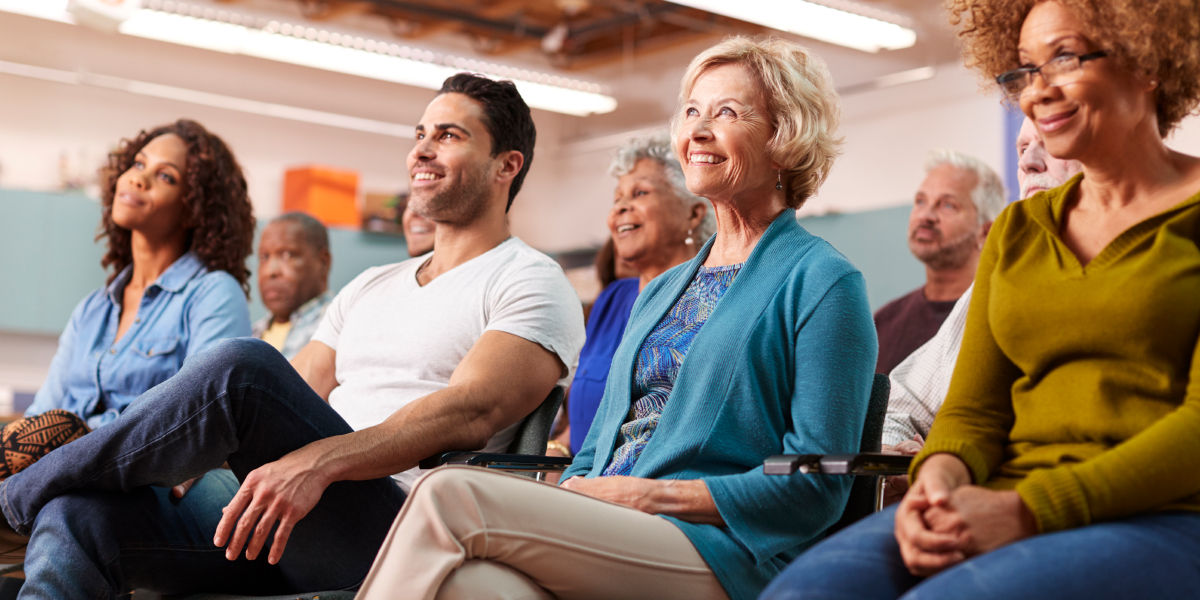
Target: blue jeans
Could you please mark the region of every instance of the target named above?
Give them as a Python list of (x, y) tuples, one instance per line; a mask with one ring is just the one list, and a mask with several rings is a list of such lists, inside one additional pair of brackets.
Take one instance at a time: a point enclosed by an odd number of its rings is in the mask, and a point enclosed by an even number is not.
[[(259, 340), (239, 339), (222, 342), (188, 359), (178, 374), (142, 395), (115, 421), (54, 451), (21, 472), (0, 483), (0, 508), (14, 530), (31, 534), (24, 565), (27, 578), (21, 598), (107, 598), (136, 587), (168, 592), (219, 591), (246, 593), (288, 593), (329, 589), (352, 589), (362, 581), (406, 495), (390, 478), (331, 484), (313, 510), (296, 525), (279, 565), (267, 565), (265, 547), (258, 560), (227, 561), (212, 540), (222, 510), (248, 472), (316, 440), (352, 432), (344, 420), (316, 395), (278, 352)], [(172, 501), (165, 487), (208, 472), (181, 501)], [(227, 462), (233, 472), (213, 470)]]
[(1200, 513), (1180, 512), (1151, 513), (1028, 538), (975, 557), (928, 578), (913, 577), (904, 567), (893, 532), (895, 506), (862, 520), (806, 551), (781, 573), (760, 596), (760, 600), (813, 599), (948, 599), (995, 600), (1043, 598), (1061, 600), (1094, 600), (1102, 598), (1188, 598), (1200, 595)]

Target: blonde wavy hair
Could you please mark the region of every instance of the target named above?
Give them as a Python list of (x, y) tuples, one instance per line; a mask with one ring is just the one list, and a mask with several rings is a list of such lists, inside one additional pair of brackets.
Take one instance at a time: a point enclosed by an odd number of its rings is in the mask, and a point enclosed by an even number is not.
[[(1155, 100), (1160, 135), (1165, 136), (1200, 105), (1200, 0), (1055, 0), (1078, 15), (1090, 40), (1109, 52), (1121, 67), (1156, 81)], [(1019, 66), (1017, 49), (1022, 25), (1032, 7), (1043, 0), (945, 0), (950, 20), (962, 42), (965, 63), (990, 79)]]
[[(709, 69), (720, 65), (733, 64), (743, 66), (755, 75), (763, 91), (774, 134), (767, 144), (767, 152), (773, 162), (784, 166), (782, 177), (787, 204), (792, 208), (798, 208), (815, 193), (827, 176), (840, 149), (842, 139), (835, 135), (840, 117), (839, 103), (826, 65), (800, 45), (777, 38), (751, 38), (740, 36), (730, 38), (702, 52), (691, 61), (681, 81), (679, 108), (685, 104), (699, 76)], [(676, 110), (671, 125), (672, 134), (678, 134), (681, 110)]]

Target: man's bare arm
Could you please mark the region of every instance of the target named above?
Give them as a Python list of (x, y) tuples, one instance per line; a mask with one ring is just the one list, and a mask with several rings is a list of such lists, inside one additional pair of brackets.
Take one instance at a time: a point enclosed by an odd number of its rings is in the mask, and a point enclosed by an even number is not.
[(323, 399), (328, 402), (330, 393), (337, 385), (335, 374), (336, 351), (325, 344), (317, 341), (310, 341), (291, 359), (291, 364), (315, 392)]
[(420, 460), (442, 451), (481, 449), (495, 433), (527, 416), (542, 402), (565, 370), (557, 356), (536, 343), (505, 332), (488, 331), (481, 336), (451, 376), (448, 387), (411, 403), (377, 426), (314, 443), (325, 446), (314, 468), (327, 472), (333, 481), (374, 479), (413, 468)]
[(279, 561), (295, 524), (311, 510), (331, 483), (344, 480), (363, 480), (383, 477), (412, 468), (423, 458), (447, 450), (481, 448), (492, 435), (530, 413), (543, 400), (566, 369), (556, 355), (536, 343), (502, 332), (484, 332), (451, 376), (448, 388), (414, 401), (375, 427), (314, 442), (251, 472), (225, 510), (213, 541), (217, 546), (226, 546), (226, 558), (235, 559), (244, 547), (247, 558), (256, 558), (274, 524), (279, 521), (268, 559), (273, 565)]

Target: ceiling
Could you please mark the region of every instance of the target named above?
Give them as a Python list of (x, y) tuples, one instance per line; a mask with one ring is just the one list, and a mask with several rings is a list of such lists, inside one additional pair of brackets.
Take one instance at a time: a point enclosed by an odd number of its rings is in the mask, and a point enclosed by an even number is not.
[[(622, 61), (677, 49), (732, 34), (756, 35), (771, 32), (768, 28), (661, 0), (286, 0), (294, 3), (303, 17), (309, 21), (332, 24), (372, 21), (396, 38), (418, 43), (455, 38), (475, 53), (496, 60), (519, 54), (539, 54), (548, 66), (565, 71), (582, 72)], [(865, 4), (911, 17), (918, 34), (918, 43), (912, 48), (874, 55), (853, 50), (843, 50), (863, 62), (885, 53), (915, 67), (952, 60), (957, 54), (939, 2), (928, 0), (861, 0)], [(249, 4), (254, 0), (217, 0), (226, 5)], [(777, 0), (783, 12), (791, 0)], [(827, 45), (809, 40), (810, 45), (823, 47)]]
[[(304, 17), (312, 21), (336, 21), (352, 15), (365, 15), (385, 23), (392, 34), (401, 39), (416, 41), (449, 35), (458, 37), (470, 44), (471, 49), (484, 56), (499, 57), (527, 50), (539, 51), (553, 67), (565, 70), (579, 70), (614, 61), (631, 52), (644, 53), (670, 48), (699, 39), (722, 35), (763, 33), (766, 28), (660, 0), (295, 0)], [(226, 0), (226, 4), (235, 4), (242, 0)]]

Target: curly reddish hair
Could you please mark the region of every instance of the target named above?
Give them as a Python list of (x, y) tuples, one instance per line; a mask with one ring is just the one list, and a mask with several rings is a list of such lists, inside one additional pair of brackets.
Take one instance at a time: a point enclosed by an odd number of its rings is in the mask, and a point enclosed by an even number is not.
[(252, 251), (255, 223), (242, 170), (229, 148), (220, 138), (195, 121), (181, 119), (172, 123), (141, 131), (136, 137), (122, 141), (116, 150), (109, 154), (106, 166), (102, 170), (102, 221), (97, 240), (107, 239), (107, 251), (101, 262), (103, 267), (111, 270), (107, 280), (109, 284), (124, 268), (132, 263), (131, 231), (112, 222), (112, 210), (118, 177), (133, 165), (136, 155), (150, 141), (164, 134), (173, 134), (182, 139), (187, 148), (187, 160), (182, 180), (186, 183), (183, 201), (189, 227), (187, 245), (208, 269), (228, 272), (240, 283), (244, 291), (249, 295), (249, 273), (245, 261)]
[[(1159, 133), (1164, 136), (1200, 106), (1200, 0), (1157, 0), (1150, 2), (1135, 0), (1054, 0), (1076, 13), (1084, 24), (1088, 38), (1109, 52), (1123, 68), (1158, 81), (1155, 96)], [(965, 63), (990, 79), (1019, 66), (1017, 47), (1021, 28), (1028, 13), (1034, 5), (1045, 0), (945, 0), (950, 20), (963, 44)]]

